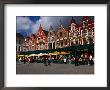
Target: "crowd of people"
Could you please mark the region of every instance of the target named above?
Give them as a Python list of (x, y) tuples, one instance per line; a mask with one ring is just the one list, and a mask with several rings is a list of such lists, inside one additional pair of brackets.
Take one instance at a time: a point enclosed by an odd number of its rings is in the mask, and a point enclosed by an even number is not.
[(89, 54), (80, 54), (82, 55), (78, 55), (74, 56), (73, 55), (69, 56), (63, 55), (61, 57), (57, 57), (45, 56), (35, 58), (31, 57), (21, 57), (17, 58), (18, 63), (19, 62), (23, 62), (24, 64), (28, 62), (29, 63), (40, 63), (38, 62), (43, 63), (44, 63), (45, 66), (51, 65), (51, 63), (54, 63), (55, 59), (57, 61), (61, 61), (63, 65), (64, 64), (70, 64), (74, 63), (75, 66), (84, 65), (90, 65), (90, 66), (94, 65), (94, 58), (92, 54), (87, 55)]
[(64, 59), (65, 63), (69, 63), (74, 62), (75, 66), (84, 65), (92, 65), (90, 66), (94, 65), (94, 60), (93, 55), (88, 55), (90, 56), (84, 55), (86, 56), (81, 55), (80, 57), (78, 56), (74, 57), (70, 57), (70, 58), (65, 60)]
[(20, 57), (16, 59), (18, 63), (19, 62), (23, 62), (24, 64), (29, 63), (29, 64), (32, 63), (44, 63), (45, 66), (50, 65), (51, 65), (52, 59), (50, 57), (44, 56), (45, 57), (41, 57), (34, 59), (36, 58), (30, 57)]

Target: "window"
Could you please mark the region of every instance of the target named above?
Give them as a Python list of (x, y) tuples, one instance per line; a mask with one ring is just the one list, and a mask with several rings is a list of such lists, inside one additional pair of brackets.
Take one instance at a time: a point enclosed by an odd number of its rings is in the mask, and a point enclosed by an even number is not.
[(62, 37), (62, 32), (60, 32), (60, 36)]
[(87, 44), (86, 38), (83, 38), (83, 44)]
[(51, 31), (50, 33), (50, 37), (52, 35)]
[(52, 37), (52, 42), (54, 39), (54, 37)]
[(67, 38), (65, 41), (65, 45), (67, 45)]
[(78, 31), (75, 31), (74, 35), (77, 36), (78, 36)]
[(59, 41), (57, 41), (57, 46), (59, 46)]
[(93, 38), (89, 37), (88, 38), (89, 45), (90, 44), (94, 43), (93, 42)]
[(20, 50), (20, 45), (19, 47), (19, 52)]
[(49, 49), (52, 49), (52, 43), (49, 43)]
[(63, 41), (61, 41), (61, 48), (63, 45)]
[(17, 50), (17, 45), (16, 47), (16, 52)]
[(55, 43), (53, 43), (53, 49), (55, 49)]
[(39, 36), (38, 41), (40, 41), (40, 37)]
[(78, 44), (78, 40), (76, 40), (76, 44)]
[(46, 45), (42, 44), (41, 43), (40, 49), (44, 49), (45, 47), (44, 46)]
[(48, 37), (48, 42), (50, 42), (50, 37)]
[(19, 45), (21, 43), (20, 39), (19, 41)]
[(92, 35), (92, 30), (89, 30), (88, 32), (88, 36), (91, 35)]
[(74, 45), (73, 41), (72, 43), (71, 41), (71, 45)]

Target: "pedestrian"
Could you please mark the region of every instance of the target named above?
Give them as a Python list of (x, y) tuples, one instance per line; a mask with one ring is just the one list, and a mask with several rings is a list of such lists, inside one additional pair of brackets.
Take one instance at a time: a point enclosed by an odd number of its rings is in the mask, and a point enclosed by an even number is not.
[(80, 56), (79, 61), (79, 65), (82, 65), (82, 58)]
[(86, 52), (85, 57), (85, 65), (88, 65), (88, 54)]
[(75, 66), (78, 66), (79, 64), (79, 60), (78, 55), (75, 59)]
[(25, 65), (26, 61), (25, 57), (24, 56), (23, 61)]
[(47, 66), (47, 60), (46, 59), (48, 58), (44, 57), (44, 66)]
[(51, 58), (49, 56), (48, 61), (48, 65), (51, 65)]
[(20, 56), (19, 58), (19, 62), (23, 61), (22, 60)]
[(28, 57), (28, 62), (30, 65), (30, 57)]
[(89, 64), (91, 67), (94, 63), (92, 55), (90, 55), (89, 60)]
[(71, 64), (71, 58), (69, 56), (68, 60), (69, 58), (69, 64)]
[(66, 65), (67, 62), (65, 56), (64, 58), (64, 62)]
[(19, 58), (17, 56), (16, 58), (16, 62), (19, 62)]

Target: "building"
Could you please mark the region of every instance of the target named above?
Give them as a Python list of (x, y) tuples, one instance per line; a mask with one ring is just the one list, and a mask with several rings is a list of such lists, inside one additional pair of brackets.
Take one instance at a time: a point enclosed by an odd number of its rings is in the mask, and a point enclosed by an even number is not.
[(25, 37), (24, 39), (24, 43), (22, 44), (23, 48), (23, 51), (29, 51), (29, 41), (30, 37)]
[(71, 19), (69, 27), (70, 27), (69, 30), (69, 36), (70, 42), (70, 46), (80, 44), (79, 39), (80, 31), (79, 30), (79, 26), (75, 21), (72, 16), (72, 19)]
[(35, 49), (41, 50), (48, 49), (48, 31), (44, 30), (43, 29), (41, 25), (40, 24), (36, 37), (36, 43), (37, 47), (36, 45), (37, 48)]
[(31, 34), (28, 41), (28, 47), (29, 51), (33, 51), (36, 50), (37, 45), (36, 44), (36, 35), (35, 34)]
[(76, 22), (74, 18), (72, 17), (69, 24), (67, 28), (63, 28), (65, 27), (61, 23), (58, 29), (59, 30), (55, 30), (51, 27), (53, 26), (50, 26), (48, 31), (44, 30), (41, 25), (41, 23), (39, 27), (39, 28), (35, 34), (31, 34), (30, 36), (24, 38), (24, 37), (19, 34), (17, 34), (17, 51), (28, 51), (41, 50), (54, 49), (67, 47), (76, 45), (93, 44), (94, 42), (94, 21), (91, 20), (88, 16), (84, 16), (82, 19), (82, 20), (79, 24), (77, 23)]
[(22, 44), (24, 43), (24, 38), (20, 33), (16, 33), (16, 52), (18, 53), (24, 50), (23, 49), (23, 48)]
[(69, 30), (65, 29), (62, 24), (61, 24), (57, 32), (56, 33), (56, 48), (61, 48), (70, 46), (69, 45)]
[(56, 49), (56, 33), (53, 29), (51, 25), (48, 32), (48, 49)]
[(79, 28), (81, 32), (82, 41), (82, 45), (85, 44), (90, 44), (94, 43), (94, 24), (90, 19), (88, 16), (84, 16), (81, 23), (80, 22), (80, 27)]

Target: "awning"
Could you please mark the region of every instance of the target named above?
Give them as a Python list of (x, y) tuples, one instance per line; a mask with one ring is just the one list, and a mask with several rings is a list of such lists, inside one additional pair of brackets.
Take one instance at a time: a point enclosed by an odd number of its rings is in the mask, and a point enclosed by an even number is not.
[[(74, 45), (69, 47), (61, 48), (54, 49), (42, 50), (28, 51), (22, 52), (19, 54), (24, 55), (36, 54), (45, 53), (50, 53), (53, 54), (51, 53), (56, 54), (62, 54), (59, 52), (64, 52), (68, 51), (72, 52), (70, 51), (79, 51), (90, 50), (94, 50), (94, 44), (88, 44), (84, 45)], [(65, 54), (66, 54), (66, 53), (65, 52)]]

